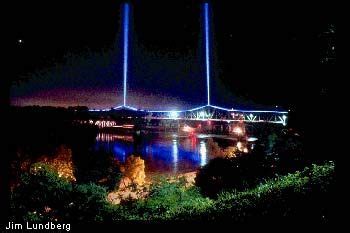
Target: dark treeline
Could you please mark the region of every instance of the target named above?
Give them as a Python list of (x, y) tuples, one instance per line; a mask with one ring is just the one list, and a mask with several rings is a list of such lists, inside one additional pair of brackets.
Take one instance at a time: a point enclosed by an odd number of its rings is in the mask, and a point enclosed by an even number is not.
[[(74, 123), (74, 119), (83, 119), (88, 117), (86, 109), (81, 107), (75, 108), (69, 108), (43, 107), (34, 106), (30, 107), (12, 107), (10, 110), (10, 119), (9, 121), (10, 131), (9, 135), (12, 147), (16, 147), (20, 146), (24, 147), (29, 147), (33, 154), (46, 152), (48, 148), (52, 148), (60, 144), (69, 144), (73, 141), (80, 140), (84, 140), (85, 137), (90, 137), (98, 132), (92, 128), (94, 127), (80, 126)], [(87, 131), (83, 133), (82, 130)]]
[(12, 142), (10, 148), (10, 161), (19, 166), (13, 167), (11, 173), (20, 175), (21, 171), (18, 169), (23, 161), (28, 160), (32, 163), (36, 162), (42, 156), (49, 158), (57, 155), (56, 151), (62, 145), (71, 150), (71, 158), (74, 165), (74, 175), (78, 182), (88, 183), (89, 182), (96, 182), (107, 177), (105, 184), (109, 189), (115, 184), (108, 179), (112, 174), (117, 175), (119, 171), (113, 160), (113, 155), (99, 151), (95, 151), (93, 147), (98, 130), (96, 126), (88, 124), (80, 124), (74, 120), (86, 120), (90, 118), (87, 107), (72, 107), (66, 108), (46, 107), (33, 106), (29, 107), (13, 107), (11, 110), (11, 128), (10, 141)]
[(10, 143), (8, 144), (9, 151), (6, 156), (11, 166), (9, 173), (11, 175), (10, 180), (18, 178), (20, 174), (20, 169), (22, 161), (29, 161), (34, 162), (42, 156), (49, 158), (55, 155), (55, 152), (59, 146), (64, 145), (72, 150), (73, 159), (79, 156), (80, 148), (88, 148), (93, 145), (97, 132), (97, 128), (90, 125), (81, 125), (74, 122), (75, 119), (82, 119), (87, 118), (87, 108), (81, 107), (73, 108), (39, 107), (34, 105), (30, 107), (11, 107), (10, 110), (9, 130), (7, 136)]

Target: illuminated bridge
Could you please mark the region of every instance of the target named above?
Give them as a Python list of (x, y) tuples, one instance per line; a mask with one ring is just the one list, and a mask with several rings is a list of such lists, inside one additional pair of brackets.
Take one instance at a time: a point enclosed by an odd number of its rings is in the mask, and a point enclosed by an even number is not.
[[(129, 3), (124, 3), (122, 6), (123, 18), (122, 22), (123, 32), (123, 105), (110, 109), (102, 109), (98, 110), (94, 109), (88, 111), (103, 115), (104, 112), (122, 111), (127, 112), (131, 116), (140, 116), (148, 120), (166, 120), (199, 121), (211, 121), (232, 123), (233, 122), (269, 123), (286, 125), (288, 113), (287, 111), (255, 110), (230, 109), (212, 105), (210, 101), (210, 78), (211, 74), (210, 65), (211, 58), (210, 57), (210, 25), (209, 21), (210, 17), (209, 4), (204, 2), (203, 7), (203, 13), (204, 17), (203, 29), (205, 41), (205, 59), (206, 89), (206, 105), (186, 110), (161, 111), (140, 109), (127, 105), (127, 91), (128, 69), (129, 39), (129, 15), (130, 7)], [(109, 127), (107, 126), (117, 127), (114, 123), (107, 121), (97, 121), (93, 123), (101, 127)]]
[(207, 120), (214, 121), (224, 121), (228, 123), (233, 122), (238, 122), (242, 121), (245, 122), (260, 123), (258, 122), (274, 123), (286, 125), (287, 116), (288, 112), (282, 111), (270, 111), (248, 110), (228, 109), (216, 106), (211, 105), (207, 105), (184, 111), (147, 111), (146, 118), (149, 119), (161, 119), (168, 120), (175, 119), (180, 119), (188, 121), (192, 120), (197, 121), (203, 121)]

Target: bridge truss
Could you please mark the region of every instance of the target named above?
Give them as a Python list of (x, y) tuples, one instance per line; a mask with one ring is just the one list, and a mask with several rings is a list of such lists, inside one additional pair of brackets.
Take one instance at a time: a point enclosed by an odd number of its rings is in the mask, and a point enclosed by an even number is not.
[(235, 122), (239, 122), (264, 123), (272, 123), (286, 125), (288, 112), (284, 111), (274, 111), (252, 110), (247, 110), (229, 109), (211, 105), (207, 105), (199, 107), (193, 109), (182, 111), (146, 111), (146, 119), (171, 120), (171, 119), (175, 120), (204, 121), (210, 120), (210, 121)]

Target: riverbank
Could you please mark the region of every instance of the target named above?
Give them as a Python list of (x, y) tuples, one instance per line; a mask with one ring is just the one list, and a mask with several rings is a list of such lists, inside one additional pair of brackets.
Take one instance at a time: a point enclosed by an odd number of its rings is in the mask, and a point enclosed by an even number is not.
[(131, 182), (130, 179), (122, 178), (119, 186), (117, 190), (108, 193), (107, 198), (107, 202), (117, 205), (124, 201), (131, 200), (135, 200), (147, 198), (150, 188), (153, 183), (158, 182), (163, 179), (164, 179), (170, 183), (177, 182), (182, 179), (186, 188), (189, 188), (195, 185), (196, 170), (192, 172), (188, 172), (180, 174), (163, 176), (156, 175), (154, 176), (148, 177), (144, 183), (140, 185)]
[(130, 203), (126, 205), (117, 205), (112, 215), (120, 221), (129, 220), (158, 221), (170, 220), (201, 221), (229, 221), (233, 223), (238, 223), (256, 221), (262, 221), (275, 222), (275, 221), (327, 223), (333, 221), (334, 211), (335, 172), (333, 161), (322, 165), (313, 165), (291, 174), (270, 179), (252, 188), (241, 191), (229, 190), (219, 194), (217, 198), (213, 199), (202, 196), (195, 187), (189, 188), (184, 188), (182, 184), (178, 182), (170, 183), (162, 183), (153, 188), (152, 192), (147, 198)]

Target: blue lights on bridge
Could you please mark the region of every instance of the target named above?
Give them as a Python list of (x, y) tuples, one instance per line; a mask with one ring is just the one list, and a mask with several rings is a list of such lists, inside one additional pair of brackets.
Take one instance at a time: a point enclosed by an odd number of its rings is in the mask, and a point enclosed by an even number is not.
[(117, 110), (126, 110), (124, 109), (128, 110), (139, 111), (143, 111), (141, 110), (140, 110), (134, 107), (126, 105), (121, 105), (123, 106), (118, 106), (112, 109)]
[(169, 117), (175, 119), (177, 119), (179, 117), (179, 113), (176, 111), (170, 111), (169, 113)]

